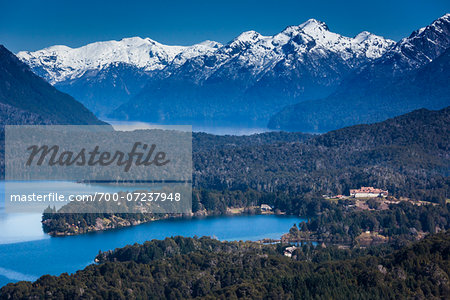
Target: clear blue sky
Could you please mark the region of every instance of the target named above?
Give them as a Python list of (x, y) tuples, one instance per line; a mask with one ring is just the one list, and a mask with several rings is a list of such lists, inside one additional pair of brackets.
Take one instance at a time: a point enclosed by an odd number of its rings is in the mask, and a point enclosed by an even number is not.
[(226, 43), (243, 31), (254, 30), (267, 35), (275, 34), (289, 25), (297, 25), (310, 18), (315, 18), (326, 22), (332, 31), (351, 36), (365, 30), (396, 40), (409, 34), (414, 30), (426, 25), (450, 10), (450, 0), (430, 0), (424, 1), (408, 0), (344, 1), (332, 0), (326, 1), (314, 0), (304, 1), (282, 0), (243, 0), (237, 1), (201, 0), (174, 0), (158, 1), (112, 0), (108, 1), (86, 0), (71, 1), (61, 0), (0, 0), (0, 43), (14, 52), (21, 50), (35, 50), (56, 44), (62, 44), (77, 47), (90, 42), (135, 36), (148, 37), (166, 44), (188, 45), (208, 39)]

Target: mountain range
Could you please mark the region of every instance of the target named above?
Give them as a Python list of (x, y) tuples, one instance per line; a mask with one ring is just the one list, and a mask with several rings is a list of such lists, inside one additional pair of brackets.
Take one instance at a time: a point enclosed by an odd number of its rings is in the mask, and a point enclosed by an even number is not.
[(274, 36), (266, 36), (254, 31), (245, 32), (226, 44), (208, 41), (191, 46), (167, 46), (147, 38), (128, 38), (117, 41), (97, 42), (78, 48), (55, 46), (33, 52), (20, 52), (16, 55), (36, 72), (59, 89), (72, 95), (99, 116), (113, 119), (146, 121), (158, 123), (182, 123), (216, 125), (265, 126), (269, 123), (269, 128), (321, 132), (359, 123), (377, 122), (422, 107), (438, 109), (449, 105), (448, 92), (448, 69), (445, 51), (450, 46), (449, 13), (429, 25), (414, 32), (397, 43), (364, 31), (352, 38), (333, 33), (324, 22), (311, 19), (297, 26), (290, 26)]
[(188, 47), (166, 46), (149, 39), (131, 38), (118, 41), (101, 42), (74, 49), (64, 46), (55, 46), (34, 52), (18, 52), (18, 57), (31, 66), (35, 73), (43, 77), (60, 89), (74, 96), (97, 114), (108, 113), (115, 109), (109, 116), (114, 118), (158, 122), (195, 122), (205, 121), (243, 123), (255, 122), (265, 125), (270, 116), (286, 105), (295, 103), (302, 99), (318, 98), (329, 94), (352, 69), (379, 57), (393, 45), (393, 41), (365, 32), (351, 38), (331, 32), (325, 23), (312, 19), (298, 26), (291, 26), (274, 36), (264, 36), (254, 31), (246, 31), (225, 45), (209, 41)]

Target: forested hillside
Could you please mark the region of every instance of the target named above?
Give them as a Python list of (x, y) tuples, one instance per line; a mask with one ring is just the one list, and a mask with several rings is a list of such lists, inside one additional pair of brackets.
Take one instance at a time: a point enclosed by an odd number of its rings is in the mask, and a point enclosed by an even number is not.
[(90, 299), (94, 298), (115, 299), (188, 299), (192, 298), (211, 299), (264, 298), (287, 299), (347, 299), (444, 298), (450, 293), (449, 275), (450, 233), (442, 232), (396, 250), (390, 247), (380, 247), (367, 250), (340, 250), (334, 247), (324, 248), (306, 245), (296, 250), (295, 259), (282, 256), (283, 245), (262, 245), (251, 242), (221, 242), (207, 238), (167, 238), (162, 241), (154, 240), (141, 245), (130, 246), (110, 252), (98, 254), (100, 265), (92, 265), (72, 275), (64, 274), (58, 277), (46, 275), (34, 282), (21, 282), (7, 285), (0, 290), (0, 299), (46, 298), (51, 299)]
[(13, 124), (72, 124), (96, 125), (107, 124), (97, 119), (87, 108), (70, 96), (57, 90), (43, 79), (34, 74), (27, 65), (19, 60), (14, 54), (7, 50), (4, 46), (0, 45), (0, 125)]
[(275, 192), (282, 191), (298, 194), (314, 193), (319, 194), (348, 194), (350, 188), (358, 188), (362, 186), (374, 186), (386, 189), (396, 197), (402, 196), (430, 200), (436, 202), (444, 200), (449, 194), (449, 189), (450, 107), (438, 111), (420, 110), (375, 124), (354, 126), (313, 137), (305, 142), (283, 141), (262, 144), (246, 143), (244, 139), (234, 147), (205, 147), (201, 136), (194, 136), (194, 186), (198, 187), (221, 190), (226, 189), (236, 189), (245, 190), (249, 188), (259, 191)]

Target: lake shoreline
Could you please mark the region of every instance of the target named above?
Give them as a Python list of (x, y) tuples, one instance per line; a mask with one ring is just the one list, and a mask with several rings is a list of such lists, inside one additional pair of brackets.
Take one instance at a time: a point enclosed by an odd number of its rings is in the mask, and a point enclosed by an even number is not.
[[(232, 216), (255, 215), (287, 215), (284, 212), (260, 211), (259, 207), (235, 208), (227, 208), (226, 213), (209, 212), (206, 210), (198, 211), (194, 213), (186, 214), (167, 214), (157, 217), (154, 216), (146, 218), (142, 220), (128, 219), (124, 219), (113, 214), (112, 214), (110, 218), (96, 218), (96, 226), (89, 226), (85, 228), (81, 228), (77, 225), (73, 224), (66, 224), (68, 227), (65, 231), (53, 230), (45, 232), (47, 234), (52, 237), (60, 237), (81, 235), (90, 233), (106, 231), (136, 226), (156, 221), (174, 219), (187, 219), (220, 216)], [(44, 225), (49, 226), (52, 219), (47, 219), (40, 222)]]

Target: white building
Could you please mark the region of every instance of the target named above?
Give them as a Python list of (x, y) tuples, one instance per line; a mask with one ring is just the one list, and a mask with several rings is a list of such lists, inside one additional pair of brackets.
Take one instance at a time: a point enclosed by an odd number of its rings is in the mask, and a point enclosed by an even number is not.
[(388, 191), (372, 187), (362, 187), (359, 189), (350, 189), (350, 195), (351, 197), (360, 198), (381, 197), (387, 197), (388, 195)]
[(288, 257), (292, 257), (292, 253), (298, 248), (295, 246), (290, 246), (292, 247), (287, 247), (284, 252), (284, 255)]

